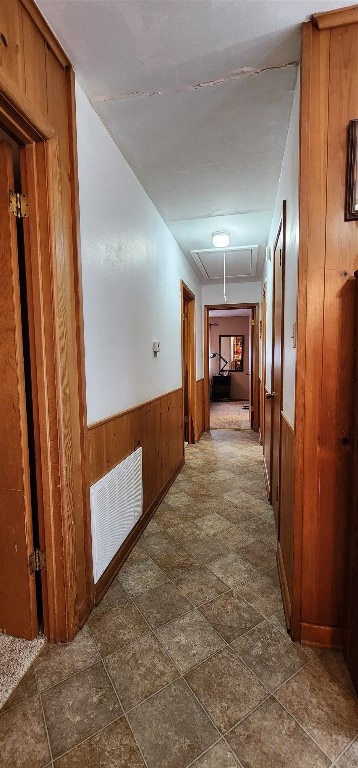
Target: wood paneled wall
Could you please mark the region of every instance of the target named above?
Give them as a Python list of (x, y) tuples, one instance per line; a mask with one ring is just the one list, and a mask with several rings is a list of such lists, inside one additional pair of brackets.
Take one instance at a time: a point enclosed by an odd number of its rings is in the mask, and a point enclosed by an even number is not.
[(351, 492), (350, 475), (352, 444), (351, 412), (353, 389), (354, 272), (358, 265), (358, 223), (344, 221), (348, 122), (358, 116), (358, 10), (355, 6), (348, 15), (338, 11), (333, 15), (334, 26), (330, 26), (329, 15), (303, 25), (301, 118), (300, 238), (296, 400), (295, 511), (295, 532), (293, 626), (294, 636), (308, 642), (335, 646), (341, 642), (345, 608), (345, 591), (348, 517)]
[(141, 445), (143, 453), (143, 515), (136, 528), (107, 569), (96, 587), (96, 601), (100, 599), (127, 556), (130, 550), (184, 463), (183, 416), (183, 393), (181, 388), (88, 427), (88, 479), (90, 486)]
[(195, 438), (197, 442), (203, 433), (205, 428), (205, 394), (204, 389), (205, 383), (204, 379), (196, 380), (196, 413), (195, 434)]
[(183, 426), (183, 408), (182, 389), (180, 388), (104, 420), (88, 426), (88, 479), (90, 486), (141, 445), (143, 452), (143, 485), (145, 510), (156, 500), (184, 457)]
[[(52, 34), (32, 0), (1, 0), (0, 8), (0, 122), (27, 147), (22, 171), (23, 192), (28, 192), (30, 205), (29, 232), (25, 233), (25, 255), (34, 276), (37, 271), (40, 280), (34, 285), (33, 306), (42, 316), (42, 327), (36, 327), (34, 353), (43, 379), (37, 381), (40, 427), (42, 431), (41, 462), (44, 484), (48, 486), (48, 503), (44, 504), (44, 521), (39, 523), (45, 532), (48, 561), (46, 574), (49, 612), (45, 619), (45, 630), (50, 639), (66, 641), (72, 638), (88, 613), (91, 603), (91, 577), (89, 563), (89, 522), (85, 475), (85, 408), (83, 364), (82, 320), (77, 231), (76, 135), (74, 105), (74, 81), (70, 63)], [(51, 335), (51, 345), (47, 344), (47, 335)], [(57, 482), (53, 481), (55, 468), (57, 472)]]
[(293, 537), (294, 515), (294, 429), (281, 411), (281, 456), (280, 479), (280, 507), (278, 533), (278, 566), (287, 625), (290, 628), (291, 618), (293, 587)]

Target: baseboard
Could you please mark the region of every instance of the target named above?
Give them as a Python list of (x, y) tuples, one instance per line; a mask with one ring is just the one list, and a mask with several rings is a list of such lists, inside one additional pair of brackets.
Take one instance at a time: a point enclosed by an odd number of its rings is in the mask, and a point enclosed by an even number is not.
[(338, 650), (342, 650), (344, 640), (342, 628), (319, 625), (301, 622), (301, 644), (314, 647), (326, 648)]
[(204, 433), (204, 431), (205, 431), (204, 426), (199, 432), (196, 437), (196, 442), (198, 442), (201, 438)]
[(104, 572), (95, 586), (94, 591), (94, 596), (95, 606), (99, 603), (121, 568), (146, 527), (150, 521), (159, 505), (184, 465), (184, 457), (177, 464), (170, 476), (156, 497), (138, 521)]
[(282, 597), (287, 629), (289, 632), (291, 628), (291, 600), (287, 581), (285, 571), (281, 548), (279, 541), (278, 543), (276, 557)]

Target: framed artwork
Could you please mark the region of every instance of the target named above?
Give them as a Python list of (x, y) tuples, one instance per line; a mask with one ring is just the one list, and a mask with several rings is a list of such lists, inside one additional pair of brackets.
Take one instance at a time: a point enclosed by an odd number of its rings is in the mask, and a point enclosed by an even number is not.
[(227, 362), (227, 367), (224, 368), (229, 372), (243, 372), (244, 356), (244, 335), (219, 335), (219, 348), (220, 354)]
[(348, 142), (347, 165), (346, 203), (345, 210), (345, 219), (346, 221), (358, 219), (358, 119), (354, 119), (349, 122), (348, 129)]

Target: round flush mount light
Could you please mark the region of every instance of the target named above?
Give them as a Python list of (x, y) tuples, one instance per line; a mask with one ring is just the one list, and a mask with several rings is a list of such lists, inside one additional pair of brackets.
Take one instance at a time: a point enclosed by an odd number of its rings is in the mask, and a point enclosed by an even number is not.
[(230, 239), (229, 232), (225, 231), (217, 231), (219, 232), (214, 232), (212, 235), (212, 242), (214, 247), (217, 248), (224, 248), (228, 246), (230, 241)]

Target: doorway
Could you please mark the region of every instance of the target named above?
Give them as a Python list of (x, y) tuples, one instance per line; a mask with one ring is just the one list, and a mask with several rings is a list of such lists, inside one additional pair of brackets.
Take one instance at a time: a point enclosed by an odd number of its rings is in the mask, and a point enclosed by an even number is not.
[(283, 201), (282, 214), (273, 250), (273, 290), (272, 313), (272, 335), (269, 341), (271, 345), (271, 369), (268, 375), (268, 381), (264, 390), (265, 395), (264, 416), (264, 467), (267, 493), (274, 510), (276, 525), (279, 531), (280, 483), (281, 426), (282, 393), (283, 353), (284, 313), (284, 286), (285, 264), (286, 230), (286, 201)]
[(195, 443), (195, 421), (196, 399), (195, 333), (195, 296), (186, 285), (183, 281), (181, 284), (182, 306), (182, 371), (183, 405), (184, 443)]
[(204, 307), (204, 367), (205, 389), (205, 430), (210, 429), (210, 409), (213, 402), (239, 403), (236, 421), (245, 423), (244, 411), (247, 408), (249, 427), (257, 433), (259, 429), (259, 383), (258, 376), (259, 362), (258, 317), (258, 304), (220, 305), (208, 305)]
[(0, 278), (0, 322), (1, 334), (0, 355), (2, 378), (2, 396), (0, 402), (0, 437), (2, 446), (0, 468), (0, 536), (2, 543), (2, 555), (0, 563), (0, 630), (7, 634), (28, 639), (34, 639), (42, 626), (42, 583), (40, 567), (40, 530), (39, 526), (37, 482), (40, 473), (36, 463), (36, 438), (33, 375), (33, 357), (32, 332), (28, 308), (30, 297), (25, 255), (23, 220), (22, 216), (27, 216), (27, 201), (21, 195), (21, 155), (23, 151), (16, 141), (0, 127), (0, 246), (1, 255)]

